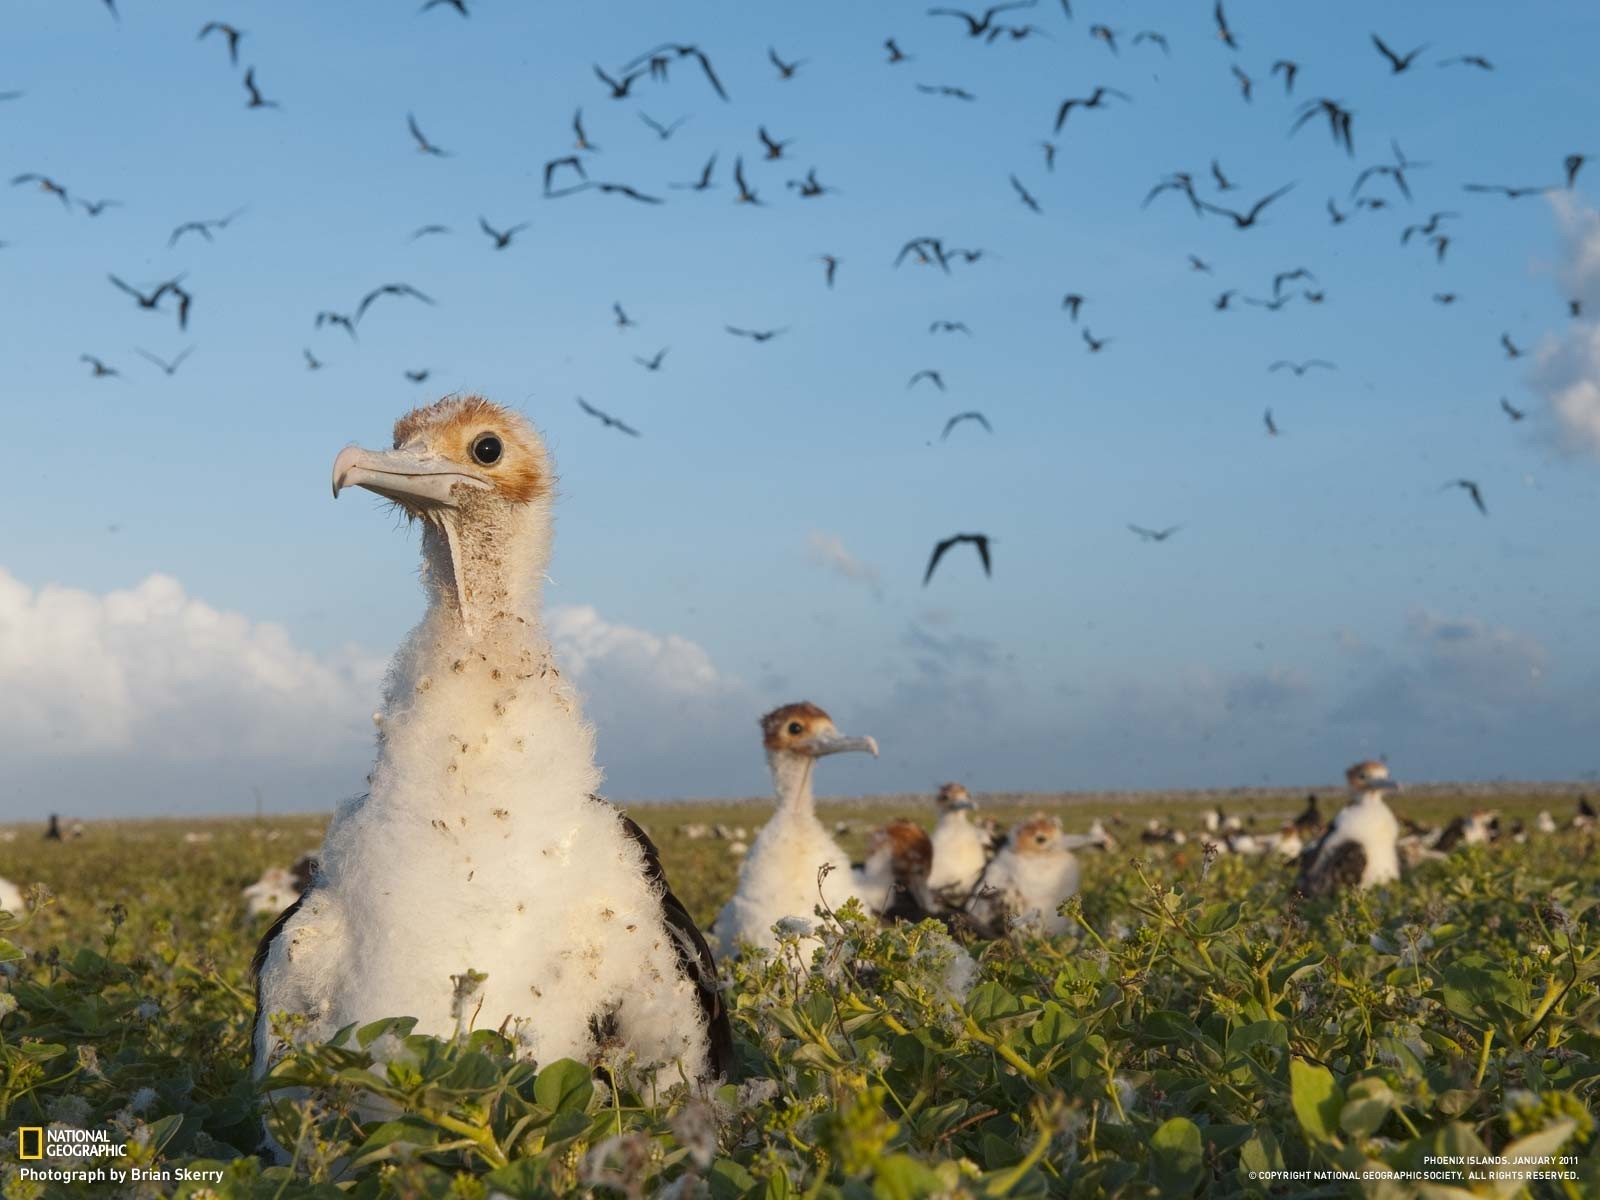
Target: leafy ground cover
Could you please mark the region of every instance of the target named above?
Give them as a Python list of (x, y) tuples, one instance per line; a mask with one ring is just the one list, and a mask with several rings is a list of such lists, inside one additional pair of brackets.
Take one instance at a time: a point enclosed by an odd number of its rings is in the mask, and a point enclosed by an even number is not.
[[(1074, 931), (1054, 941), (1025, 935), (961, 950), (935, 925), (884, 930), (849, 913), (810, 962), (795, 949), (728, 968), (741, 1078), (705, 1096), (667, 1079), (642, 1096), (619, 1085), (616, 1062), (526, 1064), (490, 1029), (446, 1041), (416, 1036), (400, 1018), (301, 1049), (278, 1066), (268, 1120), (294, 1164), (271, 1167), (254, 1155), (264, 1100), (248, 1081), (249, 954), (267, 919), (247, 916), (238, 889), (319, 840), (320, 820), (96, 823), (81, 840), (45, 845), (33, 827), (0, 848), (0, 875), (35, 887), (33, 911), (0, 927), (0, 1194), (12, 1200), (67, 1190), (19, 1177), (12, 1129), (40, 1123), (115, 1127), (131, 1146), (121, 1163), (172, 1176), (125, 1187), (131, 1193), (278, 1197), (559, 1195), (756, 1197), (1417, 1195), (1600, 1195), (1594, 1120), (1600, 1044), (1596, 917), (1600, 862), (1593, 839), (1566, 834), (1476, 848), (1418, 867), (1398, 886), (1323, 905), (1288, 902), (1289, 868), (1278, 862), (1129, 845), (1085, 858), (1082, 900), (1068, 903)], [(731, 888), (738, 864), (725, 839), (684, 837), (686, 824), (759, 825), (764, 809), (682, 806), (641, 809), (682, 898), (707, 921)], [(1572, 1179), (1434, 1181), (1267, 1179), (1274, 1171), (1422, 1169), (1427, 1155), (1548, 1157)], [(852, 841), (891, 812), (855, 805), (839, 809)], [(1496, 801), (1510, 815), (1553, 804), (1515, 796)], [(178, 1178), (178, 1171), (221, 1171), (221, 1181)], [(1071, 809), (1073, 828), (1100, 813)]]

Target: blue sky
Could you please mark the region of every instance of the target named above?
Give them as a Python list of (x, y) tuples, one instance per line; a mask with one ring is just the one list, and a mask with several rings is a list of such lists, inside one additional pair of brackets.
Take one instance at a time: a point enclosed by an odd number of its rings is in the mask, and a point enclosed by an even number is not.
[[(51, 175), (80, 197), (121, 201), (94, 219), (28, 187), (0, 188), (0, 390), (12, 447), (0, 485), (0, 669), (12, 772), (0, 803), (101, 813), (237, 808), (258, 785), (274, 809), (318, 809), (361, 785), (380, 664), (419, 613), (415, 539), (365, 496), (329, 499), (328, 464), (347, 441), (381, 444), (399, 411), (461, 387), (516, 405), (544, 430), (562, 478), (550, 601), (594, 715), (614, 796), (745, 795), (765, 787), (753, 720), (767, 706), (806, 696), (885, 744), (882, 761), (830, 765), (827, 788), (909, 791), (955, 776), (984, 791), (1317, 782), (1361, 754), (1387, 752), (1402, 778), (1560, 778), (1600, 768), (1596, 556), (1600, 275), (1593, 164), (1570, 195), (1512, 201), (1463, 193), (1463, 182), (1560, 183), (1566, 153), (1593, 151), (1600, 10), (1566, 3), (1524, 24), (1491, 4), (1227, 6), (1239, 51), (1216, 40), (1207, 4), (1050, 3), (1007, 15), (1049, 35), (988, 45), (918, 5), (472, 3), (472, 18), (387, 4), (197, 4), (32, 0), (7, 8), (0, 76), (0, 168)], [(616, 102), (590, 72), (679, 39), (704, 46), (732, 97), (722, 103), (688, 63)], [(668, 198), (658, 207), (600, 195), (541, 198), (542, 162), (570, 151), (577, 106), (595, 143), (589, 173)], [(1184, 168), (1223, 205), (1297, 184), (1248, 232), (1147, 190)], [(1391, 205), (1331, 226), (1360, 167), (1390, 160), (1392, 137), (1417, 161), (1410, 206), (1383, 180), (1365, 189)], [(105, 274), (148, 285), (182, 271), (196, 300), (188, 336), (115, 292)], [(1219, 291), (1266, 297), (1278, 270), (1312, 269), (1325, 303), (1213, 311)], [(439, 303), (379, 300), (352, 340), (311, 320), (391, 281), (409, 281)], [(906, 238), (927, 234), (990, 253), (950, 273), (890, 263)], [(1296, 103), (1322, 95), (1355, 110), (1353, 158), (1316, 121), (1290, 138)], [(920, 586), (931, 544), (962, 529), (995, 537), (993, 580), (963, 551)], [(1134, 98), (1068, 118), (1052, 173), (1041, 152), (1059, 103), (1099, 84)], [(1399, 230), (1439, 209), (1457, 211), (1445, 262)], [(243, 210), (214, 240), (166, 245), (175, 225)], [(195, 32), (209, 18), (243, 27), (239, 66)], [(1368, 31), (1400, 50), (1431, 42), (1411, 72), (1391, 76)], [(1067, 291), (1087, 296), (1080, 321), (1111, 345), (1091, 356), (1060, 304)], [(766, 206), (735, 206), (729, 169), (739, 153)], [(628, 440), (578, 412), (577, 394), (644, 431)], [(835, 193), (803, 200), (784, 185), (813, 166)], [(1491, 516), (1440, 484), (1459, 476), (1480, 481)], [(450, 158), (417, 154), (405, 127), (409, 111)], [(716, 190), (672, 191), (716, 152)], [(760, 162), (759, 126), (793, 142), (781, 163)], [(1339, 364), (1297, 379), (1267, 364), (1311, 356)], [(729, 337), (723, 325), (789, 328), (765, 346)], [(502, 253), (475, 228), (530, 222)], [(1302, 64), (1292, 99), (1268, 69), (1281, 56)], [(280, 110), (245, 109), (245, 66)], [(940, 441), (947, 416), (983, 410), (995, 433), (967, 424)], [(1184, 528), (1160, 546), (1138, 541), (1126, 523)], [(133, 352), (170, 356), (195, 346), (172, 379)], [(766, 59), (767, 46), (807, 63), (785, 82)], [(973, 102), (918, 94), (915, 83), (965, 87)], [(1208, 178), (1213, 156), (1240, 188), (1219, 197)], [(905, 383), (920, 368), (940, 369), (949, 392)], [(975, 336), (928, 334), (933, 319), (965, 320)], [(1100, 21), (1121, 32), (1117, 56), (1087, 32)], [(1165, 33), (1173, 53), (1130, 42), (1143, 27)], [(685, 125), (662, 143), (637, 114)], [(820, 253), (841, 258), (836, 288), (824, 287)], [(1484, 53), (1495, 72), (1435, 64)], [(1040, 201), (1035, 215), (1011, 191), (1013, 172)], [(1256, 83), (1248, 105), (1229, 71), (1237, 63)], [(1502, 394), (1530, 415), (1514, 426), (1497, 407)], [(84, 352), (123, 373), (91, 380)], [(914, 60), (885, 63), (889, 34)], [(660, 373), (633, 362), (668, 346)], [(1502, 331), (1530, 353), (1508, 362)], [(614, 300), (640, 324), (617, 331)], [(429, 222), (454, 232), (409, 242)]]

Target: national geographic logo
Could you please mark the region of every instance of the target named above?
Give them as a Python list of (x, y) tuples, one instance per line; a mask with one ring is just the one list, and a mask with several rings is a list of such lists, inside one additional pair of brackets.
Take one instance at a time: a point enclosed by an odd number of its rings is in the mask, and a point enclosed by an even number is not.
[(45, 1127), (20, 1127), (17, 1131), (18, 1158), (27, 1161), (37, 1161), (49, 1157), (53, 1159), (94, 1159), (121, 1154), (123, 1148), (109, 1129), (82, 1129), (58, 1126)]
[(23, 1127), (18, 1130), (19, 1140), (19, 1158), (23, 1160), (41, 1160), (44, 1155), (44, 1131), (42, 1127)]

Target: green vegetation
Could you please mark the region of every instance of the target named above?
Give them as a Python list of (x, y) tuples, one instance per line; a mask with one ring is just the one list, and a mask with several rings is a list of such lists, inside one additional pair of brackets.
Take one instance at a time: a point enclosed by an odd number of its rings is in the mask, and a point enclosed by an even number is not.
[[(222, 1169), (222, 1183), (150, 1183), (149, 1194), (252, 1196), (621, 1196), (799, 1197), (1416, 1195), (1415, 1183), (1261, 1180), (1271, 1170), (1421, 1168), (1426, 1154), (1568, 1156), (1576, 1180), (1530, 1183), (1532, 1196), (1600, 1195), (1594, 1116), (1600, 1068), (1599, 862), (1592, 839), (1566, 834), (1482, 847), (1420, 865), (1399, 887), (1300, 910), (1286, 902), (1290, 869), (1280, 862), (1138, 846), (1085, 857), (1083, 900), (1068, 904), (1078, 932), (1054, 942), (1025, 937), (974, 948), (974, 986), (960, 995), (956, 950), (934, 925), (885, 931), (850, 915), (802, 973), (797, 955), (737, 964), (729, 977), (742, 1079), (703, 1099), (664, 1079), (645, 1097), (615, 1087), (614, 1064), (518, 1064), (492, 1029), (450, 1043), (411, 1035), (407, 1021), (381, 1022), (283, 1060), (274, 1081), (307, 1090), (278, 1093), (270, 1124), (295, 1166), (269, 1167), (253, 1156), (261, 1102), (246, 1076), (252, 999), (247, 960), (268, 919), (246, 916), (238, 889), (317, 842), (319, 820), (98, 823), (81, 840), (45, 845), (33, 827), (0, 848), (0, 876), (45, 887), (33, 912), (0, 932), (0, 1131), (51, 1121), (122, 1129), (134, 1165)], [(682, 837), (685, 823), (758, 826), (765, 809), (682, 806), (641, 809), (682, 898), (706, 920), (729, 891), (738, 865), (725, 840)], [(0, 1194), (11, 1200), (60, 1192), (17, 1176), (14, 1146), (0, 1150)], [(892, 812), (854, 805), (824, 814), (851, 822), (850, 842)], [(1522, 1182), (1481, 1180), (1430, 1195), (1521, 1195)], [(1570, 802), (1496, 799), (1503, 812), (1570, 811)], [(1075, 829), (1108, 810), (1068, 810)], [(1150, 816), (1181, 812), (1178, 803), (1149, 806)]]

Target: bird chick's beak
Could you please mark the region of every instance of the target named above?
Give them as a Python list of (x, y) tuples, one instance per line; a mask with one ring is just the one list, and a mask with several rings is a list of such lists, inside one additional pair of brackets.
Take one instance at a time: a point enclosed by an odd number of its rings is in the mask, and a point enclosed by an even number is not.
[(1401, 791), (1402, 787), (1399, 782), (1391, 779), (1382, 779), (1367, 783), (1367, 790), (1380, 793), (1392, 793)]
[(847, 736), (834, 732), (817, 735), (795, 744), (795, 748), (802, 753), (815, 757), (820, 757), (842, 752), (862, 751), (869, 752), (876, 758), (879, 752), (876, 740), (868, 736)]
[(373, 451), (350, 445), (337, 454), (332, 473), (332, 490), (335, 498), (347, 486), (360, 486), (397, 503), (415, 513), (455, 507), (454, 489), (459, 486), (487, 488), (492, 485), (454, 461), (406, 448), (389, 451)]

